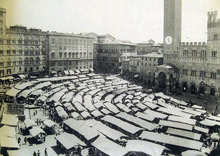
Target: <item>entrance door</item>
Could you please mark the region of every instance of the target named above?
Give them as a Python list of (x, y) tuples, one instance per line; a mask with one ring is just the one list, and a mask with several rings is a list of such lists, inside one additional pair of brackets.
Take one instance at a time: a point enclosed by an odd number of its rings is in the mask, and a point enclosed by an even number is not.
[(196, 89), (195, 85), (191, 85), (191, 94), (195, 94), (196, 93)]

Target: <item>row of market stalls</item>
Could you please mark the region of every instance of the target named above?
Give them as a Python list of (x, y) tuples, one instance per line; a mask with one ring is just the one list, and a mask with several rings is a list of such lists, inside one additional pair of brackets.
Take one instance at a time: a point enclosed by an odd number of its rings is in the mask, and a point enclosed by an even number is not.
[[(31, 97), (34, 97), (33, 104), (38, 105), (40, 104), (49, 110), (49, 115), (50, 119), (44, 121), (45, 126), (43, 131), (35, 128), (31, 134), (33, 136), (46, 133), (45, 127), (53, 132), (56, 124), (61, 124), (63, 128), (64, 132), (56, 137), (57, 142), (57, 146), (65, 152), (78, 152), (90, 148), (90, 152), (101, 153), (105, 155), (126, 155), (130, 153), (144, 153), (148, 155), (164, 155), (168, 153), (176, 155), (183, 153), (191, 152), (210, 153), (212, 149), (212, 144), (219, 141), (218, 135), (220, 123), (220, 117), (209, 115), (202, 107), (195, 105), (192, 106), (185, 102), (173, 98), (162, 93), (150, 94), (144, 93), (141, 86), (134, 85), (124, 80), (114, 76), (106, 77), (92, 73), (69, 76), (39, 79), (38, 80), (16, 85), (14, 89), (23, 89), (15, 95), (17, 99), (23, 97), (25, 101)], [(67, 141), (67, 138), (72, 138), (71, 141)]]

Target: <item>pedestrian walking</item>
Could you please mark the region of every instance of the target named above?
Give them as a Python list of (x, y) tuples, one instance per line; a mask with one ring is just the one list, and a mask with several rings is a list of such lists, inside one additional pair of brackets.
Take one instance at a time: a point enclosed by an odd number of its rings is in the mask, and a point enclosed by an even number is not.
[(46, 156), (48, 156), (47, 149), (46, 147), (44, 151), (45, 155)]
[(37, 156), (40, 156), (40, 151), (38, 149)]
[(21, 139), (22, 138), (18, 137), (18, 143), (20, 146)]
[(34, 150), (33, 156), (37, 156), (37, 154)]
[(28, 138), (24, 137), (24, 142), (26, 146), (27, 140), (27, 139)]

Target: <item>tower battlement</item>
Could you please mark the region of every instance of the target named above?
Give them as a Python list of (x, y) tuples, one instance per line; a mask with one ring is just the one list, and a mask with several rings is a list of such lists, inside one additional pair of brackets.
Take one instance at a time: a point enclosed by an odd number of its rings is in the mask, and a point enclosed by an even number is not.
[(180, 46), (205, 46), (208, 44), (205, 42), (180, 42)]
[(213, 23), (220, 23), (220, 19), (217, 19), (218, 11), (212, 11), (207, 13), (208, 17), (208, 24)]

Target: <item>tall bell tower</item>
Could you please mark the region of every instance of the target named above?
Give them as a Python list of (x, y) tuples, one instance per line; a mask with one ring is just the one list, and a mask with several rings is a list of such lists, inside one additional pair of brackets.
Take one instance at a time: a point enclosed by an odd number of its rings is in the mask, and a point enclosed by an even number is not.
[(181, 23), (182, 5), (182, 0), (164, 0), (164, 50), (165, 54), (173, 54), (177, 52), (178, 50), (178, 46), (181, 41)]

